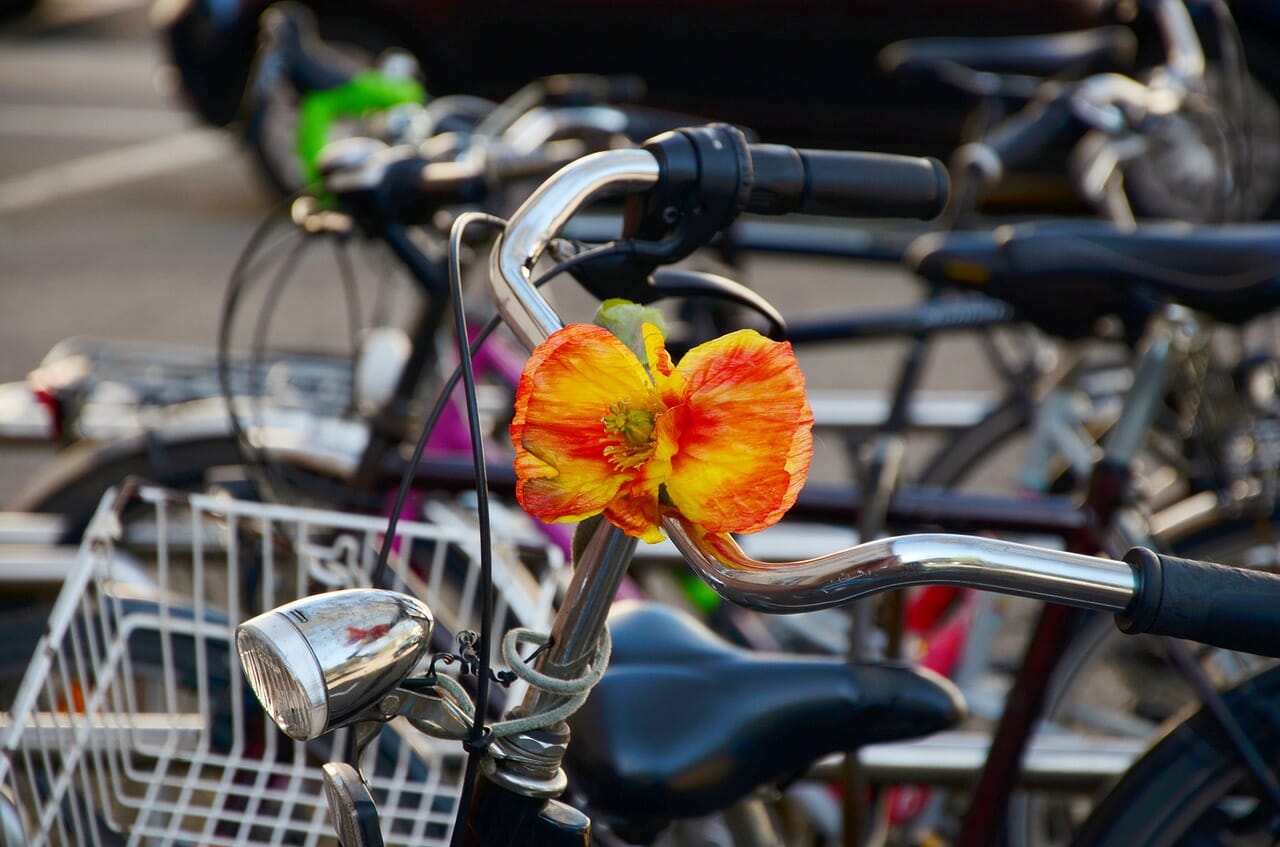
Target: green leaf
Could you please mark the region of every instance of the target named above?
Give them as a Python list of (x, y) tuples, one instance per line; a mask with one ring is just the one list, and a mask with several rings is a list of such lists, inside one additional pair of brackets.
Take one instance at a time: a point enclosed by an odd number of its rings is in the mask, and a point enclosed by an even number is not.
[(609, 330), (629, 347), (641, 362), (646, 362), (646, 356), (642, 331), (643, 324), (648, 323), (655, 325), (666, 336), (665, 322), (661, 313), (658, 309), (637, 304), (621, 298), (612, 298), (602, 302), (593, 319), (593, 323)]

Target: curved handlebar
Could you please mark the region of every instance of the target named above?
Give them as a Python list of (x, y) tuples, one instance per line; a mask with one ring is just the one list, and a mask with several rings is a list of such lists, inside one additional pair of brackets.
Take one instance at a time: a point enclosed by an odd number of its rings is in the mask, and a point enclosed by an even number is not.
[(656, 183), (659, 176), (658, 161), (644, 149), (596, 152), (564, 167), (536, 189), (510, 218), (506, 229), (496, 242), (490, 256), (490, 286), (495, 305), (510, 329), (528, 349), (532, 350), (563, 325), (558, 315), (533, 287), (530, 275), (532, 267), (540, 259), (550, 242), (575, 212), (592, 199), (605, 193), (641, 189)]
[(813, 612), (887, 590), (919, 584), (951, 584), (1079, 606), (1101, 611), (1121, 612), (1129, 606), (1137, 589), (1134, 572), (1127, 563), (982, 537), (945, 534), (920, 534), (875, 540), (810, 560), (770, 564), (750, 558), (729, 536), (708, 537), (676, 518), (666, 518), (663, 527), (692, 568), (721, 595), (739, 605), (771, 613)]
[[(1138, 620), (1147, 631), (1194, 635), (1205, 643), (1234, 647), (1239, 643), (1224, 617), (1200, 616), (1218, 626), (1153, 623), (1152, 605), (1159, 609), (1190, 592), (1183, 586), (1209, 587), (1214, 577), (1234, 585), (1243, 579), (1238, 569), (1197, 563), (1194, 569), (1180, 568), (1194, 575), (1177, 583), (1176, 589), (1154, 592), (1149, 551), (1128, 557), (1147, 566), (979, 537), (933, 534), (876, 540), (808, 561), (766, 563), (747, 556), (729, 536), (706, 534), (674, 517), (663, 517), (664, 529), (693, 569), (718, 592), (735, 603), (771, 612), (799, 612), (825, 608), (882, 591), (922, 583), (955, 584), (1116, 613), (1122, 622)], [(532, 349), (563, 325), (558, 315), (531, 284), (530, 271), (561, 227), (588, 201), (604, 193), (649, 188), (661, 178), (658, 161), (643, 149), (596, 153), (561, 169), (515, 212), (491, 253), (490, 285), (497, 307), (521, 341)], [(1250, 615), (1251, 640), (1245, 649), (1280, 656), (1280, 615)], [(1254, 573), (1246, 581), (1250, 591), (1266, 597), (1280, 597), (1280, 576)], [(1273, 608), (1255, 601), (1248, 609)]]

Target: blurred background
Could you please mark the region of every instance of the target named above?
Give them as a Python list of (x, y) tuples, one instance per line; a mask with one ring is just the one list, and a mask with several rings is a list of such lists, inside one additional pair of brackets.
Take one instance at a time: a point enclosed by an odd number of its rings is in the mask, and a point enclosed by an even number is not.
[[(135, 437), (133, 459), (163, 471), (166, 455), (145, 440), (164, 423), (178, 434), (185, 419), (166, 417), (165, 391), (217, 400), (208, 365), (236, 268), (262, 220), (289, 214), (311, 235), (326, 222), (323, 205), (289, 205), (289, 198), (317, 177), (305, 157), (308, 94), (343, 88), (360, 70), (381, 66), (385, 94), (398, 103), (457, 95), (500, 100), (544, 74), (625, 74), (619, 98), (652, 109), (738, 124), (760, 141), (933, 156), (964, 172), (961, 144), (1022, 113), (1039, 114), (1068, 81), (1121, 72), (1143, 82), (1073, 102), (1084, 128), (1040, 139), (974, 195), (976, 221), (826, 223), (808, 233), (842, 243), (853, 259), (758, 255), (740, 263), (730, 244), (689, 259), (690, 266), (742, 280), (798, 322), (834, 311), (920, 304), (922, 281), (899, 261), (907, 244), (933, 226), (965, 224), (983, 232), (1009, 221), (1108, 216), (1123, 229), (1137, 220), (1269, 221), (1280, 213), (1280, 3), (1245, 0), (1185, 4), (1207, 64), (1169, 109), (1160, 98), (1187, 81), (1151, 8), (1165, 1), (1091, 0), (553, 0), (304, 0), (324, 45), (324, 63), (284, 65), (260, 57), (266, 0), (0, 0), (0, 509), (68, 468), (66, 442)], [(364, 328), (406, 324), (414, 294), (385, 251), (352, 238), (353, 288), (336, 240), (295, 233), (309, 248), (287, 263), (288, 285), (263, 289), (239, 304), (240, 330), (278, 346), (346, 357), (370, 338)], [(1276, 494), (1280, 407), (1272, 378), (1251, 418), (1213, 447), (1237, 462), (1212, 492)], [(902, 332), (897, 340), (856, 347), (813, 344), (798, 350), (811, 389), (853, 392), (892, 385), (909, 343)], [(979, 332), (938, 340), (926, 363), (922, 387), (985, 404), (1005, 385)], [(77, 336), (159, 345), (133, 381), (102, 380), (77, 419), (84, 396), (51, 394), (50, 384), (80, 377)], [(1276, 356), (1246, 356), (1248, 326), (1207, 400), (1184, 415), (1172, 389), (1164, 427), (1189, 442), (1203, 435), (1201, 412), (1223, 395), (1241, 403), (1247, 376), (1277, 377)], [(375, 133), (442, 142), (386, 115), (349, 114), (329, 100), (319, 140)], [(822, 430), (812, 476), (819, 482), (849, 482), (854, 438)], [(1014, 624), (994, 639), (995, 666), (1014, 666), (1029, 604), (1000, 602), (999, 611)], [(1113, 358), (1137, 337), (1106, 315), (1073, 335), (1096, 335)], [(1058, 348), (1041, 336), (1016, 348), (1037, 377), (1051, 374)], [(567, 317), (588, 320), (595, 302), (567, 280), (552, 287)], [(1095, 390), (1089, 439), (1111, 424), (1109, 401), (1131, 383), (1127, 373), (1120, 384)], [(980, 464), (1006, 492), (1019, 462), (1015, 452)], [(422, 241), (438, 252), (451, 211), (440, 208)], [(956, 38), (1067, 33), (1055, 39), (976, 44)], [(1058, 303), (1023, 301), (1051, 334)], [(1169, 697), (1139, 727), (1143, 735), (1181, 702)], [(1135, 673), (1109, 689), (1148, 687), (1155, 675)], [(1201, 483), (1183, 457), (1174, 450), (1180, 482)], [(81, 508), (96, 504), (98, 478), (88, 473)], [(1277, 559), (1272, 533), (1246, 548)], [(208, 453), (201, 471), (227, 464), (224, 453)], [(223, 451), (229, 444), (220, 404), (215, 417)], [(1109, 192), (1123, 174), (1123, 209)], [(636, 142), (616, 132), (600, 147)], [(1064, 473), (1063, 492), (1085, 478)], [(272, 44), (288, 44), (288, 31), (275, 30)]]

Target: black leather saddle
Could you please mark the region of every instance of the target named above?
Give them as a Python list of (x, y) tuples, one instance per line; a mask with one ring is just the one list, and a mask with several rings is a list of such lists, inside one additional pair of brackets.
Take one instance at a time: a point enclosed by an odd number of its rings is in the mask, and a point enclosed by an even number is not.
[(907, 251), (905, 262), (931, 283), (980, 291), (1011, 303), (1021, 316), (1048, 332), (1069, 338), (1090, 335), (1098, 318), (1108, 315), (1120, 317), (1132, 333), (1138, 332), (1155, 305), (1174, 301), (1205, 313), (1222, 322), (1237, 324), (1280, 307), (1280, 224), (1196, 226), (1184, 224), (1150, 224), (1129, 233), (1097, 220), (1000, 227), (992, 232), (933, 233), (916, 240)]
[(609, 621), (615, 649), (608, 671), (583, 708), (571, 719), (572, 739), (566, 764), (571, 782), (593, 812), (615, 822), (638, 823), (704, 815), (727, 807), (758, 787), (794, 776), (825, 755), (877, 742), (923, 736), (954, 725), (964, 713), (960, 693), (947, 681), (929, 672), (888, 664), (851, 665), (842, 657), (801, 657), (748, 651), (726, 643), (685, 613), (653, 603), (619, 603)]
[(908, 39), (888, 45), (879, 54), (880, 65), (887, 73), (936, 73), (947, 65), (958, 65), (976, 71), (1004, 74), (1021, 74), (1039, 77), (1082, 76), (1105, 71), (1123, 70), (1132, 64), (1136, 51), (1136, 38), (1128, 28), (1119, 25), (1067, 33), (1002, 37), (947, 37)]

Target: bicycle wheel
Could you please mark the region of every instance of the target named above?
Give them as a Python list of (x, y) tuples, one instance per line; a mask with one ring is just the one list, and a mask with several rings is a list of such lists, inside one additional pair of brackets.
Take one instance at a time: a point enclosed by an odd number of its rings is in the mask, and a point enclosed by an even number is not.
[[(1173, 729), (1125, 774), (1079, 830), (1072, 844), (1087, 847), (1161, 847), (1168, 845), (1272, 845), (1280, 835), (1277, 825), (1280, 812), (1259, 797), (1259, 793), (1214, 719), (1202, 709)], [(1237, 686), (1223, 698), (1268, 765), (1280, 760), (1280, 668), (1271, 668)]]
[[(1150, 636), (1127, 636), (1118, 631), (1109, 615), (1095, 615), (1086, 620), (1072, 641), (1053, 679), (1043, 715), (1048, 726), (1100, 737), (1144, 741), (1154, 735), (1162, 724), (1197, 698), (1191, 686), (1169, 666), (1161, 640)], [(1042, 847), (1065, 844), (1073, 837), (1092, 807), (1092, 798), (1025, 792), (1012, 799), (1009, 816), (1008, 843), (1012, 847)], [(1219, 522), (1181, 540), (1175, 547), (1179, 556), (1240, 565), (1261, 565), (1260, 547), (1275, 553), (1270, 535), (1278, 515), (1264, 522), (1242, 518)], [(1233, 686), (1265, 665), (1267, 659), (1189, 644), (1204, 670), (1220, 688)]]

